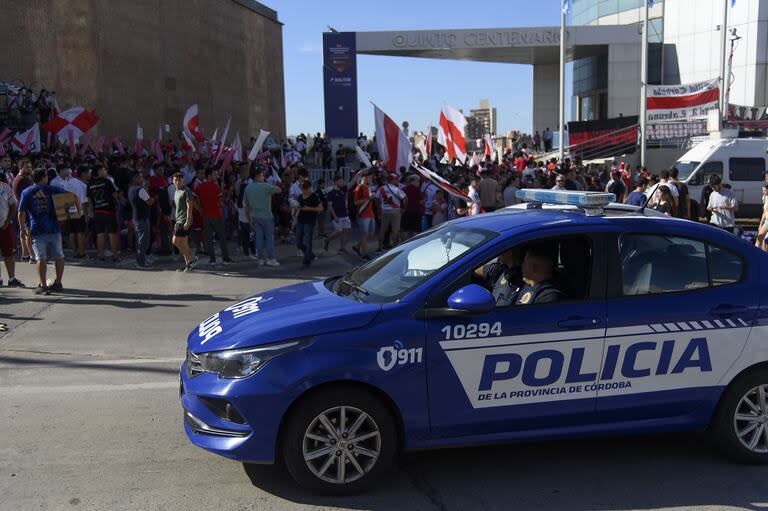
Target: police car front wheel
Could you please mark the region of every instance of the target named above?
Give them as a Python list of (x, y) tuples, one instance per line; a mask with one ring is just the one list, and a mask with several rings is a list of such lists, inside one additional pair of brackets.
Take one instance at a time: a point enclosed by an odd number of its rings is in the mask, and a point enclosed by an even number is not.
[(321, 493), (340, 494), (356, 493), (367, 488), (391, 467), (395, 452), (395, 437), (394, 424), (389, 410), (372, 394), (357, 388), (339, 389), (317, 392), (300, 402), (287, 420), (282, 441), (282, 452), (288, 471), (300, 485)]
[(726, 391), (715, 419), (712, 430), (715, 440), (722, 451), (731, 458), (739, 462), (768, 464), (768, 371), (761, 370), (742, 377), (729, 386)]

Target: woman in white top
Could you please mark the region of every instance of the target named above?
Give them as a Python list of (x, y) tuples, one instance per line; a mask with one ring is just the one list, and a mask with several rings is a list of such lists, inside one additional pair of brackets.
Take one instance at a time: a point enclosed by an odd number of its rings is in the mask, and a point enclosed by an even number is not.
[(762, 194), (763, 210), (759, 225), (757, 239), (756, 237), (755, 246), (760, 249), (768, 251), (768, 246), (765, 241), (766, 234), (768, 234), (768, 184), (764, 184), (762, 187)]

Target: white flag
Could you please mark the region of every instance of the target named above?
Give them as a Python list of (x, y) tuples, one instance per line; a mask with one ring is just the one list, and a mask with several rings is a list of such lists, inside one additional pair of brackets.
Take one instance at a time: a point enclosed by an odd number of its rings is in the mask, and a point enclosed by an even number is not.
[(270, 132), (261, 129), (259, 134), (253, 146), (248, 155), (248, 161), (253, 161), (259, 153), (263, 145), (270, 133)]

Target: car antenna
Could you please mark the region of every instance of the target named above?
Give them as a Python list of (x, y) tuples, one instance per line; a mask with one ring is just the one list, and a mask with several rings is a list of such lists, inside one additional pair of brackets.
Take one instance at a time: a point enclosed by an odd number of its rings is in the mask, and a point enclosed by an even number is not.
[(645, 210), (647, 205), (650, 200), (650, 199), (653, 194), (654, 193), (652, 193), (647, 196), (646, 196), (645, 200), (642, 205), (637, 212), (640, 214), (644, 214), (644, 210)]

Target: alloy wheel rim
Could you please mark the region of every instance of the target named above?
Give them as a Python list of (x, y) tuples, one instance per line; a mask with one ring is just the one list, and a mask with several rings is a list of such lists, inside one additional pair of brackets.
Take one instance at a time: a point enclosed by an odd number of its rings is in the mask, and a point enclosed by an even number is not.
[(768, 385), (760, 385), (749, 390), (742, 398), (737, 405), (734, 416), (734, 427), (739, 442), (750, 451), (759, 454), (768, 454)]
[(378, 459), (381, 449), (381, 436), (378, 426), (371, 416), (358, 408), (347, 406), (337, 406), (324, 411), (312, 420), (304, 433), (302, 451), (305, 462), (312, 473), (321, 480), (335, 484), (347, 484), (359, 479), (371, 471)]

